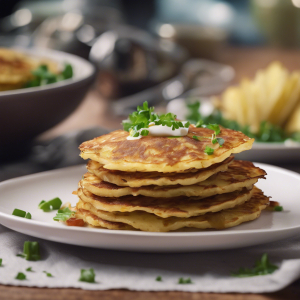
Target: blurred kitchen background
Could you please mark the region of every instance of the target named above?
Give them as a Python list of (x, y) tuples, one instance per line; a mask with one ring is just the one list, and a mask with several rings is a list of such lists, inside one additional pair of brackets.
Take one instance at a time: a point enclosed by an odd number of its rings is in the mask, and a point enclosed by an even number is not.
[(95, 80), (88, 93), (76, 110), (61, 123), (26, 144), (18, 154), (17, 159), (15, 149), (2, 156), (0, 166), (0, 180), (49, 169), (62, 167), (83, 162), (78, 156), (79, 152), (77, 148), (82, 141), (121, 127), (121, 121), (140, 104), (147, 101), (163, 112), (172, 99), (206, 97), (220, 94), (228, 85), (237, 83), (245, 76), (252, 78), (258, 68), (265, 68), (272, 60), (279, 60), (290, 70), (300, 69), (299, 49), (300, 41), (300, 0), (120, 0), (85, 0), (37, 1), (0, 0), (0, 47), (34, 47), (57, 50), (71, 53), (91, 61), (97, 68)]

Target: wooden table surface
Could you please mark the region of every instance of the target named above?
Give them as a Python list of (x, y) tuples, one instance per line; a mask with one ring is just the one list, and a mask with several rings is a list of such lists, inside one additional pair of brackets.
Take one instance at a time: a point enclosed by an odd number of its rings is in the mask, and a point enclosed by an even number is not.
[[(139, 300), (157, 299), (158, 300), (185, 300), (189, 299), (198, 300), (257, 300), (282, 299), (289, 300), (300, 299), (300, 280), (285, 289), (275, 293), (263, 294), (223, 294), (201, 293), (171, 292), (135, 292), (123, 290), (99, 291), (87, 291), (75, 289), (59, 289), (29, 288), (6, 286), (0, 285), (0, 299), (21, 300), (61, 300), (65, 299), (72, 300), (100, 300), (130, 300), (134, 299)], [(236, 73), (235, 83), (243, 77), (253, 77), (257, 69), (266, 67), (268, 63), (274, 60), (280, 61), (290, 70), (300, 69), (300, 52), (296, 50), (285, 50), (262, 48), (228, 48), (223, 50), (217, 60), (235, 67)], [(109, 110), (109, 103), (100, 98), (95, 91), (91, 91), (87, 96), (78, 109), (66, 120), (54, 128), (43, 134), (40, 138), (44, 139), (51, 138), (69, 131), (85, 128), (98, 125), (113, 129), (120, 127), (121, 118), (113, 118)]]

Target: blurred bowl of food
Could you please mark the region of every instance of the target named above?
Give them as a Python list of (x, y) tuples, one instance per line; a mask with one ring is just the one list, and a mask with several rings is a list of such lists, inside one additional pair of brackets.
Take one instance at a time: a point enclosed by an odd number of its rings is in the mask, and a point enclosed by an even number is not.
[(93, 65), (87, 61), (76, 56), (62, 52), (52, 50), (38, 49), (17, 49), (15, 50), (3, 49), (0, 52), (0, 110), (1, 114), (0, 123), (0, 152), (29, 141), (38, 135), (54, 126), (63, 120), (74, 111), (83, 99), (94, 78), (95, 71)]

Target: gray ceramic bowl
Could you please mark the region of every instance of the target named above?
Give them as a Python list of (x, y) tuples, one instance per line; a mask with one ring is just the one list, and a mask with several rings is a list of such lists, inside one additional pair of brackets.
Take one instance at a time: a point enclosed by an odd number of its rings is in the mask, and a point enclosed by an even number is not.
[(48, 58), (61, 64), (68, 63), (72, 65), (74, 74), (73, 78), (40, 87), (27, 88), (9, 91), (0, 92), (0, 150), (6, 149), (30, 141), (35, 137), (63, 120), (74, 111), (83, 99), (88, 89), (93, 82), (95, 71), (94, 65), (79, 57), (66, 53), (52, 50), (38, 49), (17, 50), (29, 54), (30, 56)]

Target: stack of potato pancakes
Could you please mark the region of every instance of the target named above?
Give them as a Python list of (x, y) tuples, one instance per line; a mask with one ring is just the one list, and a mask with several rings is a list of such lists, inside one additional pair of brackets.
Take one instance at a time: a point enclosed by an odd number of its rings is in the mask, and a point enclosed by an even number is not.
[[(237, 153), (250, 149), (254, 140), (237, 131), (222, 128), (218, 136), (224, 140), (223, 145), (212, 145), (210, 138), (214, 131), (207, 128), (200, 128), (190, 125), (188, 135), (180, 137), (144, 136), (138, 139), (128, 140), (129, 132), (118, 130), (86, 142), (80, 145), (81, 157), (89, 160), (87, 166), (88, 171), (80, 181), (77, 193), (79, 200), (76, 206), (76, 217), (84, 220), (86, 224), (100, 228), (134, 230), (161, 232), (180, 230), (184, 228), (211, 229), (222, 229), (239, 225), (244, 222), (256, 219), (260, 216), (261, 211), (269, 205), (269, 199), (254, 184), (266, 175), (265, 171), (255, 166), (250, 162), (234, 160), (232, 154)], [(208, 155), (206, 150), (207, 146), (214, 147), (212, 154)]]

